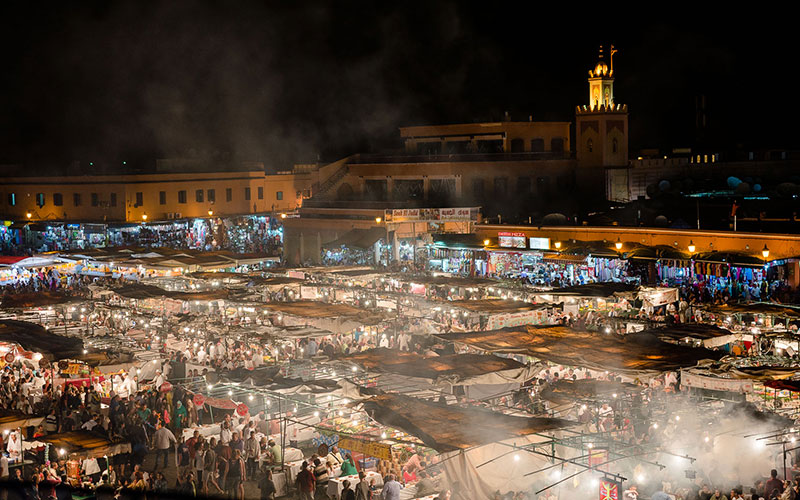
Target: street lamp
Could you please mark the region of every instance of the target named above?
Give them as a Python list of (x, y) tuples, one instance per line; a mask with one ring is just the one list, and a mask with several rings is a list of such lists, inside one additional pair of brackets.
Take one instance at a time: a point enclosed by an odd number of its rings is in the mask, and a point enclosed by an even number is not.
[(29, 220), (32, 216), (32, 213), (31, 212), (27, 212), (26, 215), (26, 216)]
[(483, 243), (485, 247), (488, 247), (490, 245), (490, 241), (489, 239), (485, 239), (484, 241), (483, 239)]
[(214, 214), (213, 210), (208, 209), (210, 210), (208, 210), (208, 215), (211, 216), (213, 216), (213, 212)]
[(283, 219), (286, 219), (287, 217), (286, 213), (281, 213), (280, 217)]
[(616, 250), (619, 251), (622, 249), (623, 244), (618, 236), (618, 239), (615, 244)]
[(768, 259), (770, 252), (766, 244), (765, 245), (761, 252), (766, 264), (766, 260)]
[(382, 222), (382, 218), (380, 217), (375, 217), (375, 222), (379, 224)]
[(145, 221), (148, 219), (148, 215), (145, 213), (143, 213), (142, 216), (142, 220)]
[(695, 253), (696, 248), (692, 240), (690, 240), (690, 242), (687, 248), (690, 253), (693, 254)]
[(560, 241), (556, 241), (554, 244), (554, 247), (558, 250), (560, 250), (562, 243)]

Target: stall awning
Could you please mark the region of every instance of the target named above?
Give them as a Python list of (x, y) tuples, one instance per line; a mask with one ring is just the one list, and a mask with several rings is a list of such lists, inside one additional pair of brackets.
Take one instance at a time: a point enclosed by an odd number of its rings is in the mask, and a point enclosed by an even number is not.
[(542, 360), (569, 366), (579, 366), (597, 370), (611, 370), (635, 375), (639, 374), (672, 371), (696, 365), (698, 361), (706, 359), (718, 360), (723, 356), (722, 352), (668, 343), (649, 333), (639, 333), (622, 336), (597, 332), (575, 330), (562, 326), (528, 326), (458, 334), (437, 334), (440, 339), (466, 344), (488, 352), (525, 354)]
[(634, 394), (640, 392), (642, 388), (634, 384), (588, 379), (572, 380), (562, 379), (545, 386), (541, 393), (542, 397), (547, 400), (559, 404), (574, 403), (579, 400), (584, 399), (593, 399), (599, 397), (609, 397), (615, 395)]
[(544, 261), (556, 262), (575, 263), (585, 263), (587, 256), (583, 255), (566, 254), (552, 253), (546, 253), (543, 257)]
[(640, 246), (629, 251), (624, 254), (625, 258), (641, 260), (658, 260), (662, 259), (669, 260), (681, 260), (688, 261), (691, 256), (687, 253), (667, 245), (658, 245), (654, 246)]
[(512, 313), (553, 308), (556, 307), (560, 308), (562, 306), (546, 303), (534, 304), (529, 302), (512, 300), (488, 299), (482, 300), (460, 300), (447, 302), (447, 306), (463, 309), (477, 313), (486, 313), (495, 314)]
[(55, 305), (60, 305), (78, 302), (83, 302), (85, 299), (81, 297), (68, 295), (63, 293), (43, 291), (33, 292), (17, 294), (10, 294), (5, 296), (0, 299), (0, 308), (5, 309), (39, 307)]
[(789, 318), (800, 318), (800, 308), (793, 307), (788, 305), (760, 302), (745, 304), (734, 304), (711, 306), (703, 308), (716, 314), (763, 314)]
[(542, 293), (542, 295), (583, 297), (590, 297), (605, 298), (620, 294), (636, 292), (639, 287), (632, 284), (612, 282), (599, 282), (554, 289)]
[(26, 350), (40, 353), (47, 358), (57, 360), (73, 357), (83, 353), (83, 339), (63, 336), (52, 333), (39, 325), (23, 321), (9, 320), (1, 320), (0, 325), (0, 341), (5, 342), (16, 343)]
[(484, 239), (473, 233), (464, 234), (452, 233), (444, 233), (440, 234), (433, 234), (432, 238), (435, 246), (456, 249), (465, 249), (480, 250), (484, 249)]
[(49, 435), (37, 438), (36, 441), (50, 443), (57, 449), (63, 448), (70, 453), (79, 453), (91, 457), (112, 456), (118, 454), (130, 452), (130, 443), (125, 442), (115, 443), (96, 434), (88, 431), (79, 430), (70, 432)]
[(705, 252), (696, 255), (694, 258), (695, 262), (700, 262), (726, 264), (739, 267), (748, 267), (757, 268), (764, 265), (764, 260), (758, 257), (752, 255), (736, 252)]
[(386, 426), (399, 429), (420, 439), (428, 446), (440, 452), (454, 451), (545, 431), (554, 430), (576, 425), (576, 422), (555, 418), (527, 417), (507, 415), (475, 407), (467, 408), (422, 400), (399, 394), (380, 394), (362, 402), (365, 411), (374, 419)]
[(384, 348), (377, 348), (344, 356), (341, 360), (355, 362), (369, 371), (389, 372), (412, 377), (431, 379), (437, 379), (441, 377), (455, 377), (459, 379), (463, 379), (500, 371), (523, 369), (524, 365), (515, 360), (491, 355), (467, 354), (456, 354), (431, 357)]
[(223, 289), (195, 292), (168, 291), (153, 285), (135, 284), (127, 284), (120, 287), (112, 289), (113, 292), (125, 298), (138, 299), (147, 299), (165, 297), (174, 299), (187, 301), (196, 300), (207, 301), (224, 299), (228, 298), (228, 291)]
[(15, 264), (27, 258), (26, 256), (0, 256), (0, 264), (11, 265)]
[(374, 227), (376, 228), (363, 229), (357, 228), (349, 231), (333, 241), (323, 244), (323, 248), (336, 248), (344, 246), (348, 248), (364, 250), (368, 249), (374, 245), (377, 241), (386, 236), (386, 232), (384, 228)]

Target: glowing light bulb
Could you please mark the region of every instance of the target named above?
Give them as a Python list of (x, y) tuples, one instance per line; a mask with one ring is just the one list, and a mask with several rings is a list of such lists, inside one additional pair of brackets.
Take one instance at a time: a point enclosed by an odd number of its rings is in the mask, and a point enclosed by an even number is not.
[(520, 458), (519, 454), (514, 454), (514, 460), (519, 462)]

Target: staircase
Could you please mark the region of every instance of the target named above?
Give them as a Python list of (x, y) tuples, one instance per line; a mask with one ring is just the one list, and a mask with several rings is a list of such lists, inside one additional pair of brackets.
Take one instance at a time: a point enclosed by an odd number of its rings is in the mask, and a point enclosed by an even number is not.
[(313, 193), (313, 197), (322, 198), (326, 198), (326, 194), (333, 189), (348, 172), (348, 166), (346, 162), (335, 172), (322, 183), (317, 190)]

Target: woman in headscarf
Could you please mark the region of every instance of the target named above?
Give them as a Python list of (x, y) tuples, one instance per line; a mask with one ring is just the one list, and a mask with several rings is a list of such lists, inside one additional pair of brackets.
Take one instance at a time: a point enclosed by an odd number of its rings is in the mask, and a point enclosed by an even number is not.
[(179, 432), (181, 431), (187, 422), (188, 418), (188, 414), (186, 409), (179, 399), (176, 403), (175, 418), (174, 416), (176, 430)]

